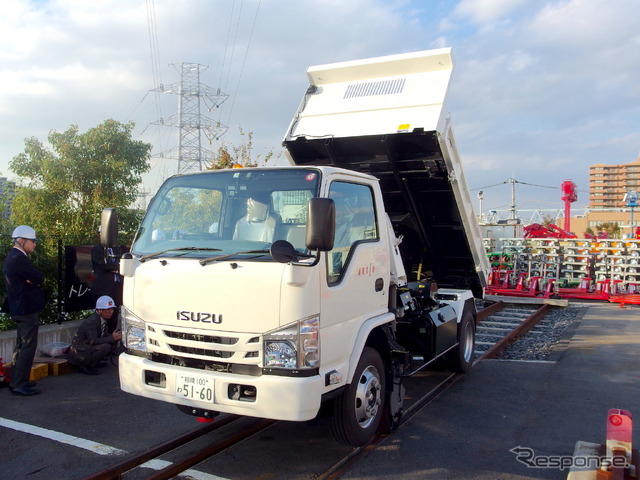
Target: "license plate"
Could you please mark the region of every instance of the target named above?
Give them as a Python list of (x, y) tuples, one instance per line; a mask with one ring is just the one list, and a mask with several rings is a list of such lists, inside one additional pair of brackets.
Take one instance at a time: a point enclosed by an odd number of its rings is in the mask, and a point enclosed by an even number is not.
[(177, 397), (214, 403), (214, 383), (213, 379), (205, 375), (189, 374), (179, 374), (176, 379), (176, 385), (175, 396)]

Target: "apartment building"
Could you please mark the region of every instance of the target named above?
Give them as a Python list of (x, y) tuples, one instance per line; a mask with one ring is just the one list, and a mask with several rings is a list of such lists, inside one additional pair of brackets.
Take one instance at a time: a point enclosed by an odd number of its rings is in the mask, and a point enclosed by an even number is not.
[(625, 208), (626, 204), (624, 200), (625, 193), (629, 191), (640, 191), (640, 157), (635, 161), (627, 164), (613, 165), (597, 164), (589, 166), (589, 208), (593, 209), (612, 208)]
[(9, 181), (6, 177), (0, 177), (0, 215), (6, 219), (8, 219), (11, 213), (11, 208), (15, 194), (15, 189), (16, 185), (13, 181)]

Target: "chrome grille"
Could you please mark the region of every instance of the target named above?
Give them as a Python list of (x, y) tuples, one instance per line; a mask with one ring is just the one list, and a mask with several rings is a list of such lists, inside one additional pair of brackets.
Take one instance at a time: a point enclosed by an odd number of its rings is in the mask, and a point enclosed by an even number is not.
[(225, 352), (217, 350), (214, 350), (199, 348), (182, 346), (178, 345), (168, 344), (169, 347), (176, 352), (209, 357), (218, 358), (222, 358), (227, 359), (233, 356), (234, 352)]
[(190, 341), (210, 343), (219, 344), (232, 345), (237, 344), (238, 338), (229, 337), (225, 338), (217, 336), (213, 336), (204, 334), (196, 334), (187, 332), (183, 332), (169, 331), (165, 330), (164, 333), (167, 337)]
[(248, 365), (260, 365), (262, 360), (262, 337), (258, 335), (249, 333), (226, 332), (218, 330), (211, 332), (206, 330), (154, 324), (147, 324), (147, 334), (148, 346), (152, 352), (156, 353), (210, 361), (217, 361)]

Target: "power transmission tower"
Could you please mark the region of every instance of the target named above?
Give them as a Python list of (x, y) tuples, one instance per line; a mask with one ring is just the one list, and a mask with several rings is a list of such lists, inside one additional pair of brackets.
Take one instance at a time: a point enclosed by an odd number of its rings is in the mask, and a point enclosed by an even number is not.
[[(214, 154), (207, 146), (226, 132), (228, 127), (203, 115), (203, 106), (210, 112), (220, 106), (229, 96), (225, 93), (201, 83), (200, 78), (200, 73), (208, 68), (200, 64), (182, 62), (181, 67), (181, 81), (166, 87), (162, 85), (152, 91), (178, 95), (178, 113), (166, 119), (161, 119), (153, 124), (179, 128), (179, 139), (177, 148), (161, 156), (178, 160), (178, 173), (184, 173), (200, 171), (209, 167)], [(203, 135), (209, 141), (203, 143)]]

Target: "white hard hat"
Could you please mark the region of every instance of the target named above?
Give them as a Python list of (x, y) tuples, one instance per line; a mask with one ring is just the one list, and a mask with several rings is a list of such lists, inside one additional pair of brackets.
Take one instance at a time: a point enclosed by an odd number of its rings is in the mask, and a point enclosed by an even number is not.
[(96, 310), (105, 309), (116, 308), (116, 305), (114, 301), (111, 297), (105, 295), (98, 298), (96, 304)]
[(37, 240), (35, 230), (31, 227), (24, 225), (22, 225), (15, 228), (12, 235), (12, 239), (22, 238), (30, 240)]

